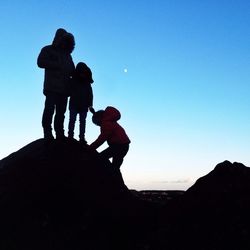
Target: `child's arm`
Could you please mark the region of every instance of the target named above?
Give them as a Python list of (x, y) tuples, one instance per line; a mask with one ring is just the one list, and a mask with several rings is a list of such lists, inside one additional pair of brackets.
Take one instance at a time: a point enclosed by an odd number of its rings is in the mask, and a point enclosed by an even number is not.
[(93, 115), (95, 113), (95, 109), (91, 106), (90, 105), (89, 110)]
[(95, 111), (93, 107), (93, 91), (91, 86), (90, 85), (89, 92), (89, 110), (93, 115), (95, 112)]
[(112, 132), (112, 126), (108, 125), (110, 124), (105, 124), (105, 126), (101, 127), (101, 133), (97, 139), (91, 144), (89, 145), (90, 149), (96, 149), (104, 143), (108, 139)]

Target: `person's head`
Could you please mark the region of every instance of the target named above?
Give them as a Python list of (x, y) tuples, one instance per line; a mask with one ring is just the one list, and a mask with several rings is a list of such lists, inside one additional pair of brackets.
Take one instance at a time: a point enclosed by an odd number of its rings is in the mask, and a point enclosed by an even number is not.
[(89, 83), (93, 83), (94, 82), (92, 77), (92, 73), (90, 69), (85, 63), (81, 62), (79, 62), (76, 66), (75, 72), (76, 76), (83, 78)]
[(75, 43), (74, 36), (70, 33), (68, 33), (65, 29), (61, 28), (58, 28), (56, 32), (52, 44), (55, 47), (60, 48), (64, 50), (69, 53), (72, 53), (73, 49), (74, 51)]
[(70, 32), (69, 34), (68, 32), (64, 34), (61, 39), (60, 46), (63, 49), (69, 53), (72, 53), (75, 47), (75, 41), (74, 37)]
[(56, 31), (52, 44), (53, 46), (58, 47), (60, 46), (62, 38), (66, 33), (67, 35), (67, 31), (65, 29), (61, 28), (60, 28)]
[(100, 126), (101, 124), (102, 119), (105, 111), (104, 110), (100, 110), (96, 112), (95, 112), (92, 117), (92, 121), (95, 125)]

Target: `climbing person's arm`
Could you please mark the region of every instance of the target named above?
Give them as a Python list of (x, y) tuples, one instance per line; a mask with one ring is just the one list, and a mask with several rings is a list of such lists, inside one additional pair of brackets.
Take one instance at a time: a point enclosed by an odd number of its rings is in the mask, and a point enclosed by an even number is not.
[(91, 144), (90, 144), (89, 148), (92, 149), (96, 149), (104, 143), (108, 139), (112, 132), (112, 126), (111, 126), (108, 124), (104, 125), (106, 126), (101, 127), (101, 132), (97, 139)]

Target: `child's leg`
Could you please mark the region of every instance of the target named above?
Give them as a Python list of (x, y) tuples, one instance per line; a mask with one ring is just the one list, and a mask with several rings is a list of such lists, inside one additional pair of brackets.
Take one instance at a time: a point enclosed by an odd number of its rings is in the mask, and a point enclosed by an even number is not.
[(115, 145), (113, 149), (113, 157), (112, 164), (115, 169), (119, 169), (123, 162), (123, 160), (129, 149), (129, 144), (125, 144), (123, 145)]
[(79, 137), (80, 141), (85, 141), (85, 137), (86, 123), (86, 119), (88, 110), (86, 109), (87, 110), (80, 113), (79, 114), (79, 133), (80, 131)]
[(112, 145), (103, 151), (102, 150), (101, 155), (107, 159), (108, 159), (112, 157), (112, 167), (116, 176), (116, 180), (118, 180), (120, 184), (123, 184), (126, 189), (128, 189), (127, 188), (122, 177), (120, 170), (120, 169), (121, 164), (122, 166), (123, 160), (129, 149), (129, 144), (125, 144), (123, 145)]
[(75, 125), (77, 114), (78, 113), (74, 110), (70, 110), (70, 115), (68, 127), (68, 137), (70, 138), (74, 138), (74, 131)]
[(101, 152), (100, 151), (100, 156), (103, 158), (108, 159), (114, 156), (112, 155), (114, 154), (112, 149), (113, 148), (109, 147), (107, 148)]

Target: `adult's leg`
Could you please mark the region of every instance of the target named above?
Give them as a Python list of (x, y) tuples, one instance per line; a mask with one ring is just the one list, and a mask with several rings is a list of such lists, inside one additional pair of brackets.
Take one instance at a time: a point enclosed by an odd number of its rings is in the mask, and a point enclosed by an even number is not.
[(70, 110), (70, 114), (68, 127), (68, 137), (70, 138), (74, 138), (74, 131), (75, 125), (77, 114), (78, 113), (74, 110)]
[(44, 108), (42, 119), (42, 124), (44, 132), (44, 138), (47, 139), (52, 139), (53, 137), (51, 123), (52, 125), (52, 121), (55, 108), (55, 99), (53, 94), (49, 93), (45, 95), (46, 96)]
[(57, 95), (56, 100), (56, 112), (54, 122), (54, 128), (56, 132), (56, 137), (59, 138), (64, 138), (64, 121), (67, 104), (67, 97), (62, 95)]

